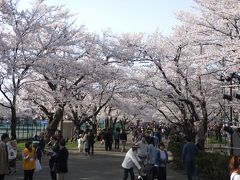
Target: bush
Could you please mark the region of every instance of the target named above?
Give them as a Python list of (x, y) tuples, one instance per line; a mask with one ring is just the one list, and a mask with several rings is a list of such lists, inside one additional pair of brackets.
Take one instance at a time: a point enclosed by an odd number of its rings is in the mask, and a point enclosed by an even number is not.
[(175, 134), (170, 135), (169, 139), (171, 140), (169, 141), (167, 150), (171, 151), (172, 153), (173, 159), (172, 163), (172, 167), (175, 169), (183, 169), (182, 158), (181, 160), (182, 155), (182, 151), (184, 143), (184, 138), (178, 135), (180, 134), (178, 134), (173, 133)]
[[(217, 153), (213, 153), (201, 151), (199, 151), (199, 153), (197, 157), (196, 164), (198, 172), (200, 179), (209, 180), (224, 180), (229, 179), (229, 172), (228, 168), (229, 156), (223, 154)], [(174, 134), (170, 136), (170, 140), (168, 144), (168, 148), (167, 149), (172, 152), (173, 156), (173, 158), (172, 167), (176, 170), (183, 170), (184, 168), (181, 157), (184, 144), (184, 138), (180, 136), (179, 137), (179, 133)]]
[(215, 180), (213, 179), (224, 180), (229, 179), (229, 175), (228, 166), (229, 157), (226, 155), (225, 155), (218, 153), (212, 153), (206, 152), (200, 151), (202, 152), (199, 152), (197, 160), (197, 167), (198, 173), (201, 178), (201, 179), (208, 180)]

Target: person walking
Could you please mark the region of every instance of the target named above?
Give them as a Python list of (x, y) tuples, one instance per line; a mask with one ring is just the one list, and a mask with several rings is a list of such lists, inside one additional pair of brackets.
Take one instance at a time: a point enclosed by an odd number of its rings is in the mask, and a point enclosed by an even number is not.
[(0, 151), (0, 180), (4, 180), (5, 175), (9, 173), (8, 164), (8, 154), (7, 143), (9, 140), (9, 135), (6, 133), (5, 133), (1, 135)]
[(188, 137), (186, 138), (187, 142), (185, 145), (184, 145), (182, 153), (182, 157), (183, 163), (185, 167), (187, 175), (188, 180), (192, 180), (196, 175), (196, 173), (195, 160), (198, 153), (198, 150), (196, 146), (191, 140), (192, 139)]
[(230, 180), (240, 180), (240, 166), (239, 168), (240, 162), (240, 158), (238, 156), (234, 155), (233, 155), (230, 160), (229, 163), (229, 167), (228, 165), (230, 174)]
[(105, 149), (107, 151), (111, 151), (112, 149), (113, 136), (111, 132), (111, 129), (107, 129), (104, 135)]
[(33, 178), (33, 176), (35, 168), (35, 150), (32, 145), (32, 142), (29, 142), (25, 143), (25, 149), (23, 151), (23, 164), (24, 176), (24, 180), (32, 180)]
[(88, 137), (88, 146), (89, 153), (90, 155), (90, 151), (92, 156), (94, 154), (94, 150), (95, 136), (92, 130), (92, 128), (89, 132), (87, 139)]
[(123, 180), (127, 180), (128, 178), (128, 173), (130, 173), (131, 179), (131, 180), (135, 180), (135, 177), (133, 169), (134, 164), (138, 169), (140, 173), (141, 171), (141, 167), (139, 163), (140, 160), (137, 155), (137, 149), (140, 147), (136, 144), (134, 144), (128, 151), (126, 154), (122, 164), (123, 170), (124, 168), (124, 173)]
[(120, 134), (120, 139), (122, 143), (122, 147), (121, 152), (125, 152), (126, 150), (127, 136), (127, 135), (124, 129), (123, 129), (121, 133)]
[(44, 137), (44, 132), (41, 132), (39, 136), (39, 145), (41, 149), (43, 155), (45, 152), (46, 141)]
[(158, 168), (154, 165), (156, 165), (158, 152), (158, 148), (156, 148), (154, 143), (154, 139), (152, 136), (149, 141), (148, 150), (148, 163), (145, 169), (146, 169), (146, 174), (147, 174), (149, 179), (151, 179), (156, 176), (157, 176)]
[(116, 128), (115, 132), (114, 133), (114, 138), (115, 146), (115, 150), (118, 149), (119, 149), (120, 133), (120, 128)]
[(166, 173), (166, 168), (168, 160), (168, 154), (166, 150), (165, 151), (165, 147), (164, 143), (160, 142), (162, 143), (159, 143), (159, 149), (157, 157), (158, 157), (157, 161), (158, 169), (157, 173), (158, 175), (158, 179), (162, 180), (166, 180), (167, 172)]
[(57, 180), (64, 180), (65, 175), (68, 171), (67, 160), (68, 162), (68, 156), (69, 154), (67, 148), (65, 147), (66, 143), (67, 142), (63, 139), (61, 140), (60, 140), (59, 144), (60, 148), (58, 152), (56, 154), (55, 166), (57, 175)]
[(55, 167), (54, 166), (55, 164), (56, 154), (58, 151), (60, 147), (59, 148), (58, 137), (56, 137), (55, 135), (50, 138), (50, 142), (47, 144), (51, 145), (51, 148), (49, 152), (48, 151), (49, 162), (50, 172), (52, 180), (57, 180)]

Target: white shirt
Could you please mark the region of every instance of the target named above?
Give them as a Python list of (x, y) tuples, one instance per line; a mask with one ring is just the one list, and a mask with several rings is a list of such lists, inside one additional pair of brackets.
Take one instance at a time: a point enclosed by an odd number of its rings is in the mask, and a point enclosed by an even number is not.
[(10, 143), (7, 144), (8, 150), (8, 159), (11, 160), (16, 159), (17, 155), (17, 152)]
[(132, 168), (134, 165), (135, 163), (135, 166), (139, 169), (141, 169), (141, 167), (138, 161), (140, 161), (140, 159), (138, 157), (136, 152), (131, 149), (133, 148), (130, 148), (126, 154), (124, 159), (122, 165), (123, 168), (128, 169)]
[(231, 175), (230, 180), (240, 180), (240, 174), (238, 174), (235, 172), (234, 171)]

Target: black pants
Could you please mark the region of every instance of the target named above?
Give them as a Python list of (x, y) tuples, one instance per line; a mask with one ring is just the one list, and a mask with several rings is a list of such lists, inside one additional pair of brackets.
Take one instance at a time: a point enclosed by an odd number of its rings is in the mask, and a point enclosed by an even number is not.
[(115, 149), (119, 149), (119, 139), (115, 139)]
[(89, 148), (89, 155), (91, 151), (92, 156), (94, 153), (94, 144), (89, 144), (88, 150)]
[(33, 176), (34, 170), (24, 170), (24, 180), (32, 180), (33, 178)]
[(107, 151), (111, 151), (112, 149), (112, 142), (105, 142), (105, 150)]
[(135, 180), (134, 171), (133, 173), (133, 168), (127, 169), (124, 168), (124, 175), (123, 180), (127, 180), (128, 178), (128, 173), (130, 173), (131, 179), (131, 180)]
[(0, 174), (0, 180), (4, 180), (5, 175), (4, 174)]
[(159, 167), (159, 179), (162, 180), (166, 180), (166, 167)]
[(50, 172), (52, 180), (57, 180), (56, 172), (51, 170)]

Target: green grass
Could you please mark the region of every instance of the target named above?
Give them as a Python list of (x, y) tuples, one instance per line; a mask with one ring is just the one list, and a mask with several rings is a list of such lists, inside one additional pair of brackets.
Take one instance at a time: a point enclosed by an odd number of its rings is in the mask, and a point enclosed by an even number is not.
[(77, 142), (68, 142), (66, 145), (67, 149), (72, 150), (76, 150), (77, 148)]
[[(76, 150), (77, 148), (77, 142), (68, 142), (66, 145), (67, 149), (72, 150)], [(17, 146), (19, 150), (23, 150), (25, 147), (25, 142), (23, 141), (21, 142), (19, 142)]]
[(215, 139), (216, 138), (208, 138), (207, 140), (208, 144), (219, 144), (226, 145), (227, 144), (227, 140), (223, 139), (221, 143), (220, 141)]
[(18, 149), (23, 150), (25, 147), (25, 142), (21, 142), (17, 144)]

